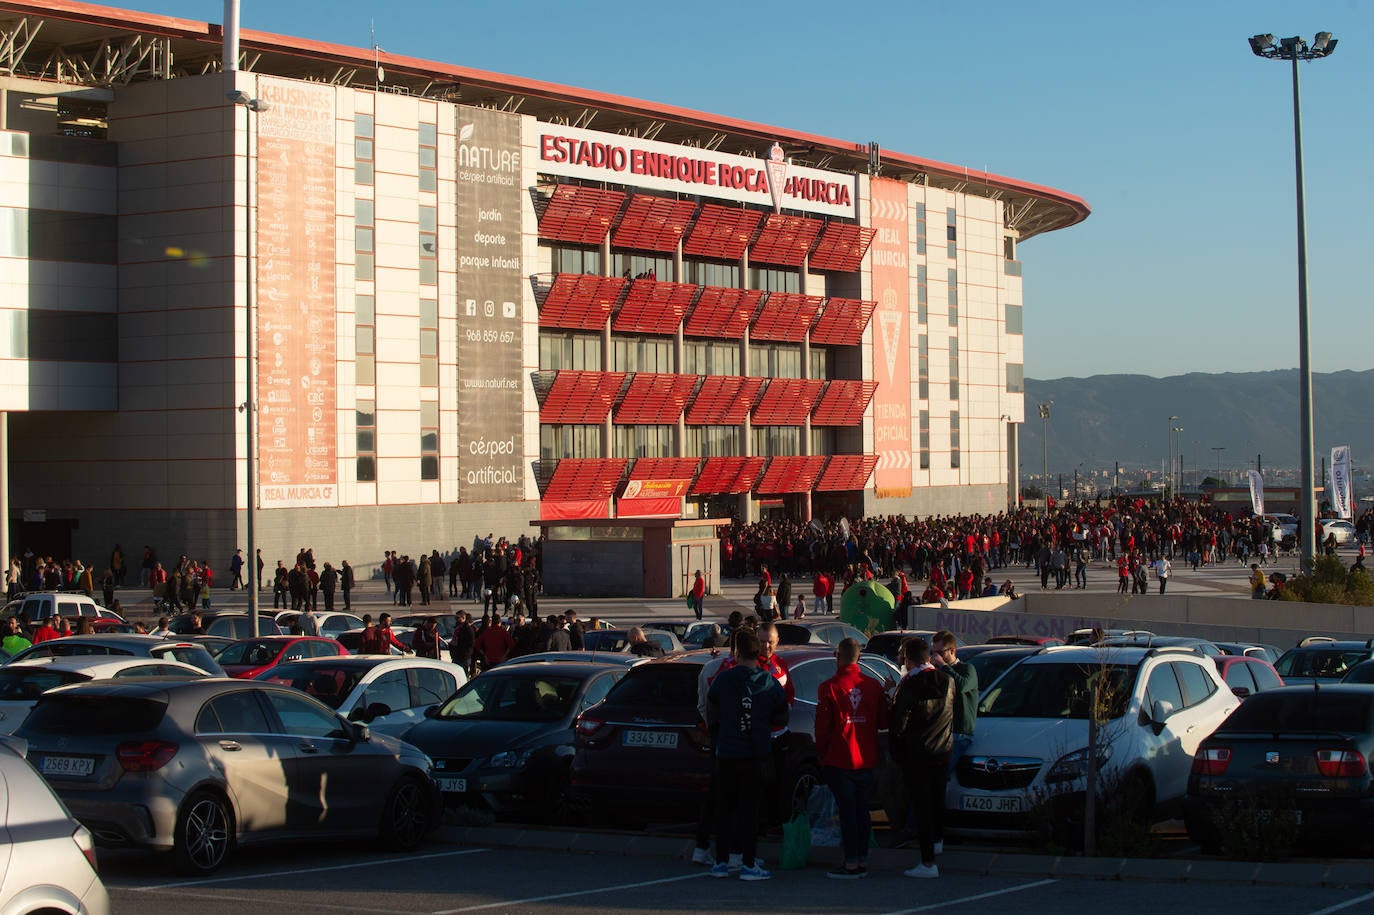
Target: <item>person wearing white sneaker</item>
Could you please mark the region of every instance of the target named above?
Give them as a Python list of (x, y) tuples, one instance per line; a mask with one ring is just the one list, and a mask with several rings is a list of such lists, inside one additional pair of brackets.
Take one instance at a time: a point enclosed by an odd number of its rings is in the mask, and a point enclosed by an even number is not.
[(953, 743), (952, 731), (955, 683), (949, 675), (932, 665), (930, 648), (923, 638), (910, 638), (903, 642), (902, 651), (908, 669), (898, 688), (891, 715), (890, 751), (902, 767), (917, 821), (921, 863), (903, 872), (908, 877), (931, 878), (939, 876), (935, 863), (935, 841), (941, 830), (948, 760)]

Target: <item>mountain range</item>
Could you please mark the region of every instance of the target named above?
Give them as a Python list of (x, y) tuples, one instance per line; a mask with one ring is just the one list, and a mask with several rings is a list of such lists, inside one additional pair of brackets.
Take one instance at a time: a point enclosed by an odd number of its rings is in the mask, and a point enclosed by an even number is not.
[[(1185, 474), (1201, 468), (1215, 474), (1217, 464), (1234, 479), (1259, 457), (1265, 469), (1297, 468), (1299, 461), (1299, 372), (1292, 369), (1249, 373), (1196, 373), (1160, 378), (1141, 375), (1104, 375), (1025, 381), (1025, 421), (1020, 437), (1022, 474), (1040, 475), (1042, 463), (1042, 426), (1048, 431), (1048, 471), (1069, 474), (1081, 463), (1085, 469), (1111, 467), (1118, 460), (1123, 468), (1161, 470), (1169, 453), (1171, 426), (1184, 429), (1174, 434), (1174, 453), (1181, 451)], [(1333, 445), (1349, 445), (1357, 478), (1360, 468), (1374, 465), (1374, 370), (1313, 374), (1314, 447), (1318, 469)], [(1051, 400), (1049, 419), (1042, 424), (1037, 405)]]

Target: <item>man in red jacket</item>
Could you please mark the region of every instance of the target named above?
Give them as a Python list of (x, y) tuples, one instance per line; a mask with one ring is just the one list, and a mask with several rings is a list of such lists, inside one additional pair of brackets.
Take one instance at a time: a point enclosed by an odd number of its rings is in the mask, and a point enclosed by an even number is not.
[(845, 638), (836, 649), (837, 673), (819, 687), (815, 723), (815, 741), (824, 779), (835, 797), (839, 813), (845, 862), (827, 874), (834, 879), (857, 879), (867, 875), (866, 860), (870, 832), (869, 799), (871, 795), (874, 769), (879, 761), (878, 731), (887, 727), (887, 704), (882, 685), (864, 673), (857, 663), (861, 648), (855, 639)]

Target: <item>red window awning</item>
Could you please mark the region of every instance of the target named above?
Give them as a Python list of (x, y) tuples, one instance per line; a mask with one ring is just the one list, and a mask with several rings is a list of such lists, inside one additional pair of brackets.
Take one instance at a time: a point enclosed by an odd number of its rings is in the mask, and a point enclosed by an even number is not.
[(705, 203), (683, 241), (683, 254), (689, 256), (738, 261), (745, 251), (763, 216), (762, 211), (728, 207)]
[(827, 222), (814, 249), (808, 259), (809, 269), (845, 272), (859, 271), (862, 260), (876, 233), (875, 229), (849, 223)]
[(604, 422), (618, 397), (626, 375), (618, 372), (579, 371), (564, 370), (557, 372), (553, 384), (541, 405), (540, 423), (579, 424), (596, 424)]
[(701, 288), (701, 294), (684, 324), (683, 333), (688, 336), (717, 338), (733, 341), (741, 338), (750, 321), (754, 316), (764, 295), (762, 291), (706, 286)]
[(698, 206), (694, 200), (682, 200), (646, 195), (635, 195), (631, 199), (612, 234), (612, 244), (618, 248), (667, 252), (673, 252)]
[(685, 423), (692, 425), (737, 425), (743, 423), (763, 386), (765, 379), (758, 377), (730, 376), (706, 376), (686, 412)]
[(676, 423), (699, 380), (699, 376), (638, 372), (630, 376), (630, 382), (614, 416), (614, 422), (621, 424), (667, 424)]
[(626, 333), (675, 334), (699, 288), (695, 285), (657, 281), (652, 279), (631, 280), (628, 293), (612, 321), (613, 330)]
[(539, 238), (597, 246), (603, 242), (626, 196), (623, 192), (565, 184), (558, 184), (539, 218)]
[(557, 274), (540, 308), (539, 323), (541, 327), (588, 330), (602, 330), (626, 286), (624, 278), (598, 276), (587, 274)]
[(794, 293), (774, 291), (768, 294), (759, 313), (750, 329), (750, 339), (792, 342), (802, 342), (807, 331), (815, 321), (822, 302), (821, 297)]
[(759, 494), (779, 494), (805, 492), (810, 492), (822, 471), (827, 460), (825, 456), (779, 456), (771, 459), (762, 477), (755, 486), (755, 492)]
[(750, 263), (791, 266), (801, 266), (824, 224), (819, 220), (800, 216), (769, 214), (760, 232), (749, 248)]
[(845, 454), (830, 456), (825, 468), (815, 486), (816, 491), (851, 491), (864, 489), (878, 462), (878, 455), (863, 455)]
[(692, 480), (696, 475), (701, 459), (694, 457), (667, 457), (665, 458), (639, 458), (634, 461), (629, 476), (630, 480)]
[(825, 300), (823, 309), (811, 331), (810, 343), (829, 345), (859, 345), (862, 341), (863, 335), (876, 307), (876, 301), (832, 297)]
[(585, 458), (579, 459), (567, 458), (558, 460), (550, 480), (543, 494), (544, 501), (567, 501), (606, 500), (613, 496), (628, 463), (628, 459)]
[(830, 380), (811, 415), (812, 424), (820, 426), (852, 426), (860, 424), (877, 387), (877, 381), (841, 380)]
[(803, 379), (779, 379), (770, 379), (751, 416), (751, 422), (755, 425), (802, 425), (814, 407), (825, 384), (823, 380)]
[(762, 457), (734, 457), (713, 457), (707, 458), (691, 490), (692, 495), (741, 493), (750, 491), (763, 470), (766, 460)]

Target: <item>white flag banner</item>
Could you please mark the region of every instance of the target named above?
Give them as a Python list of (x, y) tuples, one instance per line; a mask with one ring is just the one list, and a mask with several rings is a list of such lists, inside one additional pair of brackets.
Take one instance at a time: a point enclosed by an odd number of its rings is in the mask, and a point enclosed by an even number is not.
[(1255, 470), (1249, 470), (1249, 479), (1250, 493), (1254, 515), (1264, 515), (1264, 496), (1263, 479), (1261, 473)]
[(1353, 516), (1350, 450), (1349, 446), (1335, 446), (1331, 452), (1331, 485), (1329, 498), (1332, 509), (1339, 518), (1350, 520)]

